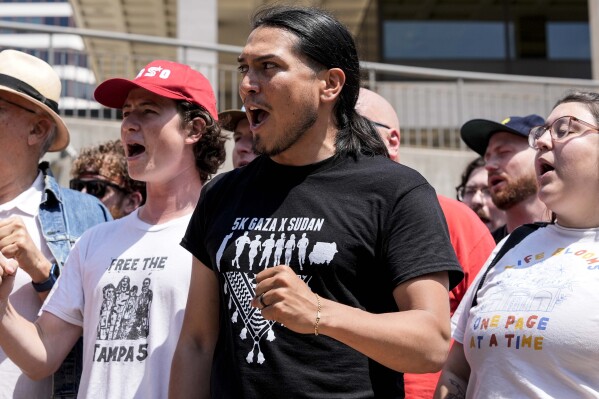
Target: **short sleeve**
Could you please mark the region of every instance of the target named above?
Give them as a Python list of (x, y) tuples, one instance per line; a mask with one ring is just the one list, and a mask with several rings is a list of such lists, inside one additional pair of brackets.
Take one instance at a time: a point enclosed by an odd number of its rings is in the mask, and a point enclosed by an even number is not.
[(43, 312), (48, 312), (71, 324), (83, 327), (84, 302), (83, 283), (81, 268), (84, 263), (81, 257), (81, 238), (75, 244), (68, 256), (65, 264), (57, 281), (45, 302), (41, 310)]
[(205, 212), (207, 200), (206, 197), (210, 191), (209, 186), (205, 186), (201, 193), (200, 198), (191, 218), (188, 226), (180, 244), (196, 258), (202, 262), (206, 266), (211, 267), (212, 263), (205, 244), (205, 227), (206, 225)]
[(396, 286), (408, 280), (427, 274), (446, 270), (449, 274), (450, 289), (459, 283), (463, 277), (463, 273), (451, 244), (445, 219), (434, 190), (427, 182), (417, 186), (400, 197), (390, 213), (388, 224), (388, 233), (385, 245), (387, 249), (386, 257), (390, 268), (392, 281)]

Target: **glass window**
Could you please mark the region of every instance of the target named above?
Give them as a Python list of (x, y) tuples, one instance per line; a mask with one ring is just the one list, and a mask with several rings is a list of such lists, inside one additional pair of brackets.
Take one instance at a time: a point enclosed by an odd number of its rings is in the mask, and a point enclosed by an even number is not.
[[(383, 55), (386, 60), (417, 59), (504, 59), (506, 55), (506, 42), (503, 22), (453, 21), (385, 21), (383, 27)], [(513, 28), (510, 23), (509, 30), (510, 43), (513, 43)], [(513, 54), (514, 45), (510, 44), (510, 48)]]
[(590, 60), (591, 56), (590, 49), (590, 35), (588, 22), (548, 22), (546, 26), (547, 34), (548, 59), (557, 60)]

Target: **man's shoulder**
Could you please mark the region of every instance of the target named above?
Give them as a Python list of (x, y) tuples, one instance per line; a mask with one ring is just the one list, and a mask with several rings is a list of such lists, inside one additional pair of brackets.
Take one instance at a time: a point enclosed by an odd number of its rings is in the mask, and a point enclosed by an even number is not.
[(425, 180), (423, 176), (416, 170), (406, 165), (394, 161), (384, 156), (378, 155), (374, 156), (362, 156), (358, 158), (357, 165), (366, 170), (376, 170), (378, 174), (394, 176), (402, 176), (408, 178)]
[(66, 198), (66, 199), (96, 204), (101, 202), (100, 200), (93, 196), (82, 192), (63, 187), (58, 187), (62, 198)]
[(467, 224), (477, 229), (483, 229), (488, 231), (488, 229), (484, 223), (480, 219), (474, 211), (462, 202), (439, 194), (437, 197), (445, 216), (448, 221), (452, 220), (461, 224)]
[(402, 192), (410, 192), (413, 188), (425, 185), (429, 185), (426, 179), (417, 171), (407, 166), (391, 160), (383, 156), (360, 156), (352, 167), (352, 162), (346, 162), (347, 178), (358, 178), (355, 182), (361, 182), (367, 186), (394, 188), (398, 189)]
[(120, 240), (118, 233), (122, 232), (128, 226), (135, 224), (135, 219), (138, 216), (134, 216), (134, 213), (130, 214), (118, 219), (112, 219), (101, 223), (97, 223), (90, 226), (81, 234), (81, 238), (83, 241), (88, 240), (96, 241), (99, 237), (103, 241), (116, 240)]
[(84, 205), (94, 207), (104, 208), (104, 204), (97, 198), (91, 195), (81, 192), (74, 190), (68, 188), (60, 187), (61, 196), (64, 203), (68, 202), (69, 206), (72, 206), (76, 208), (80, 207)]
[(85, 220), (89, 220), (93, 224), (104, 221), (113, 220), (108, 210), (100, 200), (88, 194), (67, 188), (60, 187), (58, 188), (59, 194), (59, 200), (62, 204), (64, 210), (70, 217)]

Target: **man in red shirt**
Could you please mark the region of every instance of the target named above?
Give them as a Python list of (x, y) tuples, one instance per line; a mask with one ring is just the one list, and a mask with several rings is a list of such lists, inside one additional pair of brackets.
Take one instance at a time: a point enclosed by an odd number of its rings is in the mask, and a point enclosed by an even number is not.
[[(495, 243), (487, 227), (469, 207), (458, 201), (438, 194), (438, 199), (446, 219), (452, 245), (464, 273), (464, 278), (456, 287), (449, 291), (451, 315), (455, 311), (467, 289), (495, 247)], [(393, 107), (385, 98), (367, 89), (361, 88), (359, 97), (356, 107), (358, 113), (368, 118), (376, 125), (377, 129), (387, 146), (390, 158), (399, 163), (400, 130), (398, 117)], [(440, 372), (430, 374), (404, 374), (405, 399), (428, 399), (432, 398)]]

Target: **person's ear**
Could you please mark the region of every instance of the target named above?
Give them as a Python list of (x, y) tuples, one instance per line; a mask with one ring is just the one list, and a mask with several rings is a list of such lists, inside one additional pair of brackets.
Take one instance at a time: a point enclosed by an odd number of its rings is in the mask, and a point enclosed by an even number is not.
[(389, 159), (399, 162), (400, 135), (400, 131), (394, 128), (390, 128), (388, 132), (387, 143), (387, 147), (389, 154)]
[(39, 117), (33, 123), (30, 132), (28, 136), (28, 143), (31, 145), (35, 145), (39, 144), (44, 143), (54, 127), (54, 123), (47, 118)]
[(137, 192), (128, 193), (125, 198), (123, 202), (122, 209), (125, 215), (127, 215), (131, 213), (135, 210), (141, 205), (143, 198), (141, 193), (136, 191)]
[(187, 134), (186, 140), (185, 140), (187, 144), (194, 144), (200, 140), (205, 131), (206, 127), (206, 121), (200, 117), (195, 117), (190, 123), (188, 128), (189, 130)]
[(338, 68), (330, 68), (332, 69), (325, 70), (320, 73), (324, 76), (321, 76), (322, 85), (321, 94), (321, 100), (327, 102), (332, 102), (336, 100), (340, 94), (343, 88), (346, 79), (345, 74), (342, 69)]

